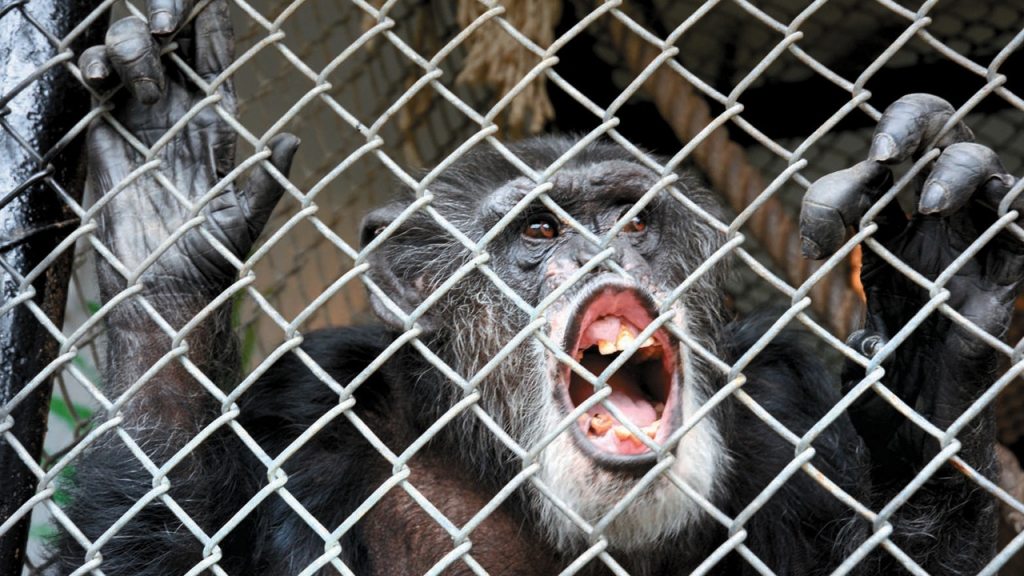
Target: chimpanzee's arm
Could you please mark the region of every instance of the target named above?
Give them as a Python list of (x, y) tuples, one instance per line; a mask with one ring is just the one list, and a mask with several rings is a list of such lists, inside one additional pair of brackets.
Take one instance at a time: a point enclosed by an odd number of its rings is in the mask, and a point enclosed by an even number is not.
[[(116, 408), (108, 415), (144, 451), (155, 467), (163, 466), (222, 411), (207, 390), (229, 381), (238, 370), (239, 359), (230, 324), (231, 284), (283, 191), (281, 184), (260, 164), (241, 177), (234, 173), (236, 134), (224, 118), (235, 115), (236, 101), (230, 78), (220, 76), (233, 60), (233, 39), (227, 0), (214, 0), (189, 22), (192, 2), (149, 0), (149, 22), (129, 17), (110, 26), (105, 45), (89, 48), (79, 60), (84, 77), (99, 95), (123, 83), (108, 101), (113, 109), (92, 123), (88, 136), (90, 183), (102, 204), (97, 235), (109, 253), (97, 256), (101, 294), (105, 305), (108, 353), (104, 374), (104, 391)], [(203, 548), (153, 489), (163, 481), (133, 454), (131, 444), (113, 430), (100, 437), (76, 467), (72, 506), (67, 513), (92, 543), (139, 500), (151, 500), (95, 554), (85, 554), (70, 535), (63, 535), (57, 553), (69, 567), (101, 559), (105, 573), (160, 574), (186, 572)], [(220, 528), (207, 516), (218, 498), (210, 481), (232, 482), (231, 459), (217, 457), (219, 441), (207, 440), (169, 470), (170, 494), (204, 530)], [(286, 176), (299, 140), (282, 133), (269, 140), (267, 161)], [(161, 53), (162, 37), (178, 43), (178, 51), (206, 85), (198, 87)], [(187, 543), (195, 554), (182, 554), (177, 545)], [(118, 123), (137, 141), (132, 142), (116, 129)], [(208, 466), (218, 466), (218, 472), (196, 473)], [(206, 318), (193, 324), (198, 314)]]
[[(997, 221), (997, 208), (1014, 183), (991, 150), (975, 143), (968, 127), (956, 123), (939, 141), (934, 141), (955, 110), (947, 103), (931, 95), (917, 94), (904, 97), (889, 108), (878, 123), (868, 161), (822, 178), (806, 193), (801, 220), (805, 256), (826, 258), (841, 246), (847, 225), (857, 225), (868, 209), (892, 188), (893, 179), (888, 166), (921, 156), (937, 145), (943, 153), (917, 177), (915, 210), (908, 220), (893, 197), (873, 220), (877, 227), (871, 237), (879, 244), (865, 246), (861, 276), (868, 300), (865, 327), (847, 342), (867, 358), (878, 357), (885, 372), (880, 384), (941, 431), (949, 431), (996, 379), (997, 352), (945, 310), (926, 310), (933, 296), (939, 295), (942, 303), (990, 336), (1001, 339), (1007, 330), (1014, 301), (1024, 279), (1024, 244), (1005, 230), (997, 234), (975, 253), (973, 243)], [(959, 444), (958, 457), (990, 480), (996, 473), (994, 418), (990, 404), (955, 429), (955, 438), (945, 442), (909, 419), (878, 391), (866, 387), (864, 366), (849, 361), (843, 373), (844, 392), (860, 393), (849, 412), (870, 453), (874, 511), (883, 511), (943, 450)], [(975, 573), (993, 557), (995, 542), (995, 500), (968, 476), (947, 462), (887, 518), (895, 530), (889, 539), (932, 574)], [(921, 276), (919, 284), (881, 257), (887, 252)], [(973, 255), (948, 278), (944, 273), (966, 251)], [(892, 573), (893, 568), (867, 564), (868, 573)], [(887, 567), (893, 556), (882, 552), (875, 557)], [(1009, 209), (1019, 209), (1024, 202), (1017, 198)]]
[[(87, 81), (99, 91), (121, 82), (128, 88), (113, 96), (111, 117), (138, 139), (144, 151), (137, 150), (106, 118), (96, 119), (88, 134), (90, 181), (105, 203), (100, 217), (100, 238), (120, 263), (120, 270), (100, 257), (100, 288), (105, 303), (131, 293), (108, 316), (111, 352), (105, 380), (108, 394), (116, 397), (171, 351), (167, 330), (154, 322), (138, 295), (144, 297), (175, 330), (181, 329), (229, 287), (282, 192), (282, 186), (259, 165), (246, 178), (229, 175), (234, 168), (236, 134), (222, 116), (233, 116), (237, 104), (230, 79), (219, 75), (233, 60), (233, 40), (227, 2), (220, 0), (210, 3), (176, 40), (198, 74), (209, 86), (209, 92), (192, 84), (178, 69), (160, 58), (161, 43), (152, 35), (174, 32), (188, 16), (182, 4), (151, 0), (150, 5), (178, 6), (180, 12), (152, 18), (150, 24), (135, 18), (122, 19), (110, 28), (105, 46), (92, 47), (79, 61)], [(214, 379), (235, 369), (237, 359), (225, 350), (219, 336), (227, 320), (222, 312), (184, 333), (189, 359)], [(128, 417), (139, 412), (139, 404), (192, 395), (178, 394), (195, 385), (186, 363), (174, 359), (126, 405)], [(298, 140), (284, 133), (269, 141), (270, 162), (286, 174)], [(189, 416), (180, 412), (186, 406), (177, 404), (177, 410), (147, 409), (148, 414)], [(176, 126), (185, 115), (196, 113), (184, 126)]]

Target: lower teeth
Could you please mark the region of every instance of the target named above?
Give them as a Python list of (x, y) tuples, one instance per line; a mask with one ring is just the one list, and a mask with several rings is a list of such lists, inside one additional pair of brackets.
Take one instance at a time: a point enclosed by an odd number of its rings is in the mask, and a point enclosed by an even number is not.
[[(587, 424), (588, 428), (588, 435), (596, 438), (605, 436), (609, 430), (613, 431), (616, 437), (622, 441), (630, 440), (635, 444), (639, 446), (643, 443), (627, 428), (620, 424), (616, 424), (617, 421), (611, 415), (605, 414), (596, 414), (591, 417), (585, 415), (580, 419), (581, 423)], [(661, 420), (657, 419), (641, 429), (644, 434), (653, 440), (656, 436), (661, 424)], [(661, 410), (659, 410), (657, 415), (661, 416)], [(589, 418), (589, 424), (585, 419)]]
[(591, 417), (589, 429), (598, 436), (602, 436), (608, 432), (613, 426), (614, 418), (606, 414), (598, 414)]

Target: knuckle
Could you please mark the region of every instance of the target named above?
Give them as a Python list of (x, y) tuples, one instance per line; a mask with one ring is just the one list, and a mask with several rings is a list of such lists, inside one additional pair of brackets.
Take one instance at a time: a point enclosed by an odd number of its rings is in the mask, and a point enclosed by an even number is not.
[(106, 46), (93, 46), (84, 51), (80, 57), (78, 63), (80, 69), (86, 80), (93, 81), (102, 80), (108, 77), (110, 72), (106, 62)]
[(139, 18), (129, 17), (117, 21), (109, 27), (106, 36), (106, 45), (111, 46), (119, 44), (125, 41), (141, 38), (150, 39), (151, 35), (145, 22)]
[(996, 153), (990, 148), (981, 144), (970, 142), (957, 142), (946, 147), (940, 159), (947, 158), (952, 162), (962, 165), (981, 164), (988, 164), (997, 158)]
[(802, 243), (802, 252), (805, 258), (818, 259), (831, 255), (839, 249), (845, 239), (845, 231), (846, 227), (839, 211), (830, 206), (805, 203), (801, 211), (800, 220), (800, 231)]
[(159, 68), (159, 59), (157, 46), (152, 36), (146, 31), (145, 35), (133, 34), (118, 35), (112, 39), (108, 34), (106, 46), (107, 57), (114, 67), (118, 69), (123, 75), (129, 68), (138, 67), (149, 69)]

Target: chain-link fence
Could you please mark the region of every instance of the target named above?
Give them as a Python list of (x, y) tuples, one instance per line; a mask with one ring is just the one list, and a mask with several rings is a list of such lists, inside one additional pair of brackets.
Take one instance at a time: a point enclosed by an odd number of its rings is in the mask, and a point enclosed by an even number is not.
[[(90, 105), (78, 59), (85, 47), (101, 42), (108, 23), (126, 16), (146, 17), (144, 2), (6, 0), (0, 4), (0, 27), (6, 40), (0, 139), (11, 166), (0, 190), (3, 345), (0, 349), (0, 549), (27, 574), (48, 573), (47, 547), (60, 529), (82, 547), (79, 574), (102, 574), (117, 562), (108, 553), (146, 506), (169, 509), (175, 530), (200, 546), (202, 559), (182, 572), (230, 574), (224, 542), (247, 529), (254, 510), (273, 501), (318, 544), (300, 573), (352, 573), (350, 537), (363, 519), (401, 494), (418, 519), (443, 535), (433, 558), (396, 560), (395, 566), (425, 566), (434, 573), (482, 573), (483, 524), (519, 499), (540, 498), (587, 543), (557, 568), (565, 573), (631, 573), (612, 528), (644, 492), (629, 491), (596, 518), (570, 506), (543, 474), (545, 449), (570, 436), (577, 418), (561, 417), (550, 435), (525, 446), (518, 424), (488, 411), (486, 382), (510, 371), (523, 342), (572, 365), (569, 352), (546, 335), (545, 316), (585, 273), (572, 274), (555, 296), (536, 303), (521, 295), (496, 259), (498, 237), (527, 204), (506, 206), (510, 214), (483, 236), (471, 238), (431, 205), (438, 166), (449, 167), (475, 148), (493, 150), (532, 183), (528, 194), (572, 230), (606, 249), (616, 237), (598, 238), (547, 195), (557, 174), (517, 160), (509, 142), (541, 131), (612, 143), (654, 175), (645, 202), (662, 192), (696, 210), (677, 191), (676, 169), (691, 171), (719, 197), (725, 216), (702, 215), (724, 244), (665, 296), (666, 311), (731, 258), (735, 269), (724, 287), (730, 309), (742, 317), (768, 307), (778, 310), (766, 334), (733, 359), (720, 357), (666, 316), (631, 335), (648, 337), (662, 327), (722, 382), (673, 435), (672, 445), (701, 434), (701, 420), (727, 405), (758, 418), (789, 453), (784, 469), (734, 512), (724, 509), (665, 452), (643, 475), (645, 485), (661, 481), (725, 535), (698, 564), (680, 568), (706, 574), (740, 565), (754, 573), (788, 573), (760, 556), (746, 537), (760, 510), (777, 511), (787, 482), (809, 478), (871, 529), (869, 537), (842, 553), (836, 573), (849, 573), (877, 551), (918, 575), (925, 563), (889, 540), (891, 519), (939, 470), (954, 469), (999, 506), (1000, 550), (982, 573), (1020, 573), (1015, 555), (1024, 544), (1024, 476), (1016, 461), (1024, 452), (1024, 389), (1018, 381), (1024, 322), (1010, 322), (1009, 345), (989, 335), (948, 302), (950, 273), (925, 279), (876, 241), (873, 211), (837, 255), (818, 263), (802, 259), (798, 218), (802, 196), (815, 179), (866, 159), (880, 111), (906, 92), (939, 94), (1018, 179), (1024, 170), (1024, 77), (1018, 48), (1024, 41), (1024, 6), (993, 0), (915, 2), (854, 0), (615, 1), (564, 0), (452, 1), (230, 0), (237, 56), (216, 81), (184, 72), (238, 137), (237, 177), (255, 165), (269, 166), (268, 140), (287, 131), (303, 139), (282, 196), (256, 247), (236, 264), (243, 272), (218, 303), (230, 307), (244, 371), (225, 383), (198, 374), (183, 336), (214, 312), (208, 306), (185, 328), (162, 324), (173, 343), (159, 361), (189, 370), (218, 412), (159, 462), (122, 412), (154, 377), (150, 370), (116, 393), (103, 386), (105, 329), (117, 301), (134, 299), (133, 270), (120, 266), (98, 231), (103, 205), (83, 183), (80, 153), (90, 121), (112, 122), (115, 97)], [(373, 279), (371, 252), (416, 214), (430, 216), (468, 256), (453, 265), (414, 311), (390, 305), (407, 330), (345, 382), (299, 347), (307, 335), (320, 327), (374, 323), (367, 292), (387, 301), (387, 288)], [(818, 468), (813, 445), (861, 394), (881, 394), (941, 449), (885, 502), (862, 502)], [(941, 429), (884, 387), (884, 364), (930, 315), (947, 317), (996, 351), (1002, 366), (978, 398)], [(796, 432), (744, 389), (745, 371), (785, 328), (799, 328), (811, 350), (836, 368), (845, 358), (862, 364), (866, 373), (821, 420)], [(350, 514), (326, 520), (300, 494), (302, 473), (285, 465), (335, 420), (349, 422), (389, 470)], [(399, 349), (414, 350), (450, 387), (441, 417), (395, 447), (358, 415), (358, 393)], [(523, 323), (488, 331), (509, 336), (486, 359), (453, 367), (415, 323), (469, 277), (484, 278)], [(511, 459), (515, 476), (453, 515), (415, 464), (449, 425), (475, 427)], [(262, 479), (218, 526), (200, 526), (173, 491), (174, 467), (219, 434), (230, 434)], [(273, 451), (240, 423), (245, 394), (283, 357), (315, 376), (335, 407)], [(81, 462), (107, 442), (125, 446), (152, 484), (97, 536), (86, 535), (64, 511)], [(862, 241), (931, 294), (870, 360), (842, 344), (863, 322), (864, 298), (858, 274)], [(961, 432), (995, 406), (1003, 474), (993, 479), (959, 456)], [(398, 184), (415, 191), (414, 204), (361, 250), (359, 232), (363, 215), (390, 200)], [(885, 197), (912, 210), (912, 177), (938, 156), (933, 151), (896, 174), (898, 184)], [(96, 262), (107, 262), (130, 280), (112, 305), (100, 297)], [(975, 254), (1002, 229), (1015, 230), (1010, 203), (1022, 187), (1017, 180), (994, 228), (963, 250)], [(628, 267), (607, 250), (593, 252), (590, 264), (630, 278)], [(589, 404), (628, 421), (612, 403), (609, 374)], [(236, 122), (217, 91), (230, 76), (239, 99)], [(130, 176), (117, 188), (165, 167), (155, 163)], [(624, 436), (642, 445), (641, 429), (626, 424)], [(381, 540), (406, 536), (359, 528)], [(153, 177), (173, 195), (174, 178)], [(188, 60), (167, 56), (171, 66), (189, 68)], [(283, 524), (261, 528), (289, 535)], [(165, 252), (178, 236), (153, 249)], [(154, 303), (147, 314), (168, 314)], [(210, 2), (197, 0), (193, 17)], [(91, 497), (87, 485), (73, 497)]]

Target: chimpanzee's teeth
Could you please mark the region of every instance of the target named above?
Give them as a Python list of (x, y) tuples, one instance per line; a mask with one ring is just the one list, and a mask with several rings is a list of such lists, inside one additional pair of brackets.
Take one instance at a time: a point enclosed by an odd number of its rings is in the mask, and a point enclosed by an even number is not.
[(594, 432), (597, 436), (602, 436), (611, 429), (615, 420), (612, 416), (605, 414), (597, 414), (590, 419), (589, 430)]
[[(611, 431), (619, 441), (630, 441), (638, 447), (643, 444), (630, 430), (611, 414), (604, 412), (584, 413), (579, 416), (578, 423), (590, 439), (594, 441), (604, 438)], [(652, 440), (656, 437), (664, 416), (665, 402), (656, 401), (652, 399), (650, 404), (656, 418), (645, 426), (641, 426), (640, 430)]]
[[(634, 344), (636, 338), (624, 326), (615, 343), (605, 340), (598, 340), (597, 344), (600, 354), (605, 355), (609, 355), (626, 350)], [(645, 342), (638, 347), (641, 350), (653, 347), (657, 347), (657, 343), (652, 336), (648, 338)], [(648, 358), (652, 356), (648, 353)]]
[(647, 436), (653, 440), (657, 434), (661, 423), (660, 419), (653, 422), (646, 427), (642, 429)]
[(613, 428), (613, 432), (620, 441), (630, 440), (635, 446), (642, 446), (642, 441), (638, 438), (623, 425), (618, 425)]
[(658, 346), (658, 342), (652, 337), (648, 337), (641, 345), (637, 346), (636, 339), (642, 329), (634, 325), (623, 317), (610, 315), (601, 317), (591, 322), (581, 334), (579, 346), (584, 349), (596, 346), (601, 355), (611, 355), (629, 349), (640, 349)]
[[(625, 426), (621, 424), (613, 417), (607, 414), (597, 414), (592, 416), (585, 414), (580, 417), (579, 421), (586, 427), (588, 436), (595, 438), (603, 437), (610, 431), (621, 441), (630, 441), (639, 447), (643, 442), (638, 438)], [(661, 424), (660, 418), (643, 427), (640, 430), (649, 438), (653, 440), (656, 436)]]

